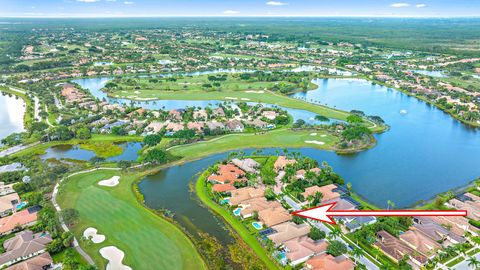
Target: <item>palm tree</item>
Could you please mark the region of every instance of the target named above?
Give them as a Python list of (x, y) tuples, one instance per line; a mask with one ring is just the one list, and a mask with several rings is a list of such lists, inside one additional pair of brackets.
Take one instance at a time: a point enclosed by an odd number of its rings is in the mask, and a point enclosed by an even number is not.
[(363, 256), (363, 250), (357, 247), (356, 247), (350, 251), (350, 253), (353, 258), (357, 260), (361, 257)]
[(341, 235), (341, 233), (340, 229), (336, 228), (335, 228), (331, 230), (329, 234), (329, 236), (333, 239), (334, 239), (339, 236)]
[(471, 257), (467, 260), (468, 262), (468, 266), (472, 267), (473, 269), (477, 269), (480, 265), (480, 261), (476, 259), (476, 258), (472, 256), (473, 257)]
[(387, 209), (390, 209), (390, 205), (392, 209), (396, 206), (395, 205), (393, 201), (389, 200), (388, 199), (387, 204), (388, 205)]

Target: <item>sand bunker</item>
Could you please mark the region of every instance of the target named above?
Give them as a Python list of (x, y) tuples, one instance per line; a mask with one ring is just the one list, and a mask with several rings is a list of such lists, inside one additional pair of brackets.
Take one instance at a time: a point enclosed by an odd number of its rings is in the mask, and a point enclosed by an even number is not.
[(97, 234), (97, 229), (93, 228), (94, 227), (89, 227), (84, 231), (83, 236), (84, 237), (88, 239), (91, 239), (93, 243), (98, 244), (98, 243), (102, 243), (107, 238), (103, 235), (99, 234)]
[(140, 94), (140, 91), (134, 91), (135, 94)]
[(245, 101), (249, 101), (251, 99), (247, 98), (241, 98), (241, 100)]
[(256, 91), (252, 90), (248, 90), (244, 92), (247, 93), (253, 93), (260, 94), (266, 92), (262, 90)]
[(312, 133), (309, 135), (314, 136), (318, 135), (316, 134), (318, 133)]
[(324, 134), (322, 135), (320, 136), (322, 137), (326, 137), (328, 135)]
[(106, 180), (102, 180), (98, 182), (98, 185), (102, 186), (113, 187), (118, 185), (120, 177), (118, 176), (114, 176), (111, 178)]
[(132, 268), (123, 264), (122, 261), (125, 255), (123, 251), (114, 246), (109, 246), (103, 248), (99, 250), (101, 256), (109, 261), (106, 267), (106, 270), (131, 270)]
[(310, 144), (324, 145), (325, 143), (321, 141), (313, 140), (309, 141), (305, 141), (305, 143)]
[(225, 99), (233, 100), (237, 100), (237, 98), (235, 97), (225, 97)]

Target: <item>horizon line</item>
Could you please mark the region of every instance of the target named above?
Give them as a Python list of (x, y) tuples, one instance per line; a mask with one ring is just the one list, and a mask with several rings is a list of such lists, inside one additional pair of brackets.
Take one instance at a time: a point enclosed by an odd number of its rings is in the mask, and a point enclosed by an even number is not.
[(0, 15), (1, 19), (30, 18), (43, 19), (83, 19), (106, 18), (400, 18), (423, 19), (458, 19), (462, 18), (467, 19), (479, 19), (480, 15), (464, 16), (419, 16), (397, 15), (234, 15), (236, 16), (228, 15), (131, 15), (101, 15), (97, 16), (81, 15), (77, 16), (65, 15), (53, 15), (37, 16), (33, 15), (17, 16), (10, 16)]

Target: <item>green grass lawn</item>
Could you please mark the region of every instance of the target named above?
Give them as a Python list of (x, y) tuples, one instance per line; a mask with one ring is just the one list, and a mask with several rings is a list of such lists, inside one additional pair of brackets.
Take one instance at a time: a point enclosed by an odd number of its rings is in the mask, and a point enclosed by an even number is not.
[(279, 267), (275, 264), (267, 253), (267, 251), (260, 243), (256, 238), (254, 234), (248, 230), (242, 222), (238, 220), (229, 212), (211, 200), (206, 189), (205, 184), (205, 180), (207, 175), (204, 172), (200, 177), (196, 183), (195, 190), (197, 194), (201, 201), (205, 204), (212, 210), (224, 218), (226, 221), (253, 250), (258, 257), (262, 260), (268, 269), (279, 269)]
[[(118, 171), (108, 171), (104, 170), (78, 175), (64, 181), (61, 186), (58, 201), (62, 208), (76, 208), (80, 213), (79, 223), (74, 226), (73, 231), (79, 240), (87, 227), (94, 227), (98, 229), (98, 233), (106, 235), (106, 241), (99, 244), (89, 244), (84, 241), (80, 241), (82, 246), (95, 261), (99, 269), (105, 269), (107, 261), (101, 257), (98, 250), (102, 247), (113, 245), (125, 252), (124, 264), (136, 269), (186, 269), (206, 269), (204, 262), (192, 243), (177, 227), (150, 211), (137, 201), (132, 189), (133, 181), (141, 176), (137, 174), (122, 174)], [(121, 175), (120, 185), (113, 187), (103, 187), (96, 185), (98, 181), (110, 178), (116, 175)]]
[[(172, 147), (168, 150), (172, 155), (186, 157), (189, 159), (194, 159), (216, 153), (224, 152), (230, 150), (249, 148), (258, 148), (277, 147), (281, 148), (290, 147), (312, 147), (327, 150), (332, 150), (334, 146), (338, 141), (338, 138), (332, 135), (322, 131), (309, 131), (305, 130), (299, 131), (295, 131), (284, 129), (279, 129), (263, 134), (256, 135), (252, 133), (246, 134), (233, 134), (227, 135), (207, 141), (195, 143), (196, 144), (183, 145)], [(320, 141), (326, 143), (323, 145), (306, 143), (305, 141), (316, 141)], [(313, 133), (318, 133), (315, 136), (309, 135)], [(322, 134), (328, 135), (325, 137), (321, 137)]]

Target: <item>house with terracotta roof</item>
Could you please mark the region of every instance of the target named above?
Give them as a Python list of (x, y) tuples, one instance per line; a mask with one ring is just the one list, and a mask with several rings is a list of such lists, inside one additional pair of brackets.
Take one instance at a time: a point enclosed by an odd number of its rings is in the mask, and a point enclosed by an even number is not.
[(227, 183), (233, 184), (236, 182), (243, 182), (247, 180), (244, 178), (245, 172), (234, 165), (233, 164), (229, 164), (223, 165), (224, 164), (220, 165), (219, 165), (218, 169), (217, 174), (213, 174), (208, 177), (207, 180), (214, 183), (223, 184), (229, 184)]
[(290, 260), (290, 264), (294, 266), (304, 262), (314, 255), (322, 254), (322, 253), (326, 252), (328, 245), (327, 241), (321, 240), (315, 241), (305, 235), (305, 236), (298, 237), (287, 241), (283, 243), (286, 253), (286, 257)]
[(41, 209), (38, 207), (32, 207), (27, 209), (17, 212), (9, 216), (4, 217), (0, 219), (0, 235), (10, 234), (15, 228), (20, 227), (22, 228), (36, 224), (37, 218), (37, 212)]
[(261, 222), (268, 227), (274, 226), (291, 220), (292, 219), (292, 215), (280, 205), (280, 206), (276, 207), (272, 207), (265, 209), (262, 210), (258, 212), (258, 217)]
[(284, 169), (287, 165), (294, 164), (297, 162), (295, 159), (287, 159), (286, 156), (278, 156), (278, 157), (274, 164), (274, 170), (277, 172)]
[(35, 234), (31, 231), (27, 230), (16, 234), (13, 238), (6, 240), (3, 244), (5, 251), (4, 253), (0, 255), (0, 267), (9, 266), (13, 264), (33, 257), (43, 253), (46, 251), (47, 244), (49, 244), (52, 240), (48, 234), (42, 233)]
[(20, 202), (20, 198), (17, 193), (12, 193), (0, 197), (0, 217), (3, 217), (15, 212), (16, 207)]
[(19, 263), (13, 265), (5, 269), (6, 270), (45, 270), (50, 269), (53, 264), (53, 260), (48, 252), (46, 252), (31, 258)]
[(152, 121), (144, 130), (147, 134), (152, 134), (159, 133), (167, 124), (163, 122), (156, 121)]
[(459, 199), (455, 198), (448, 201), (448, 205), (454, 208), (461, 210), (466, 210), (467, 212), (467, 217), (471, 219), (478, 220), (480, 219), (480, 204), (474, 202), (470, 200), (460, 201)]
[(306, 188), (304, 192), (302, 194), (305, 199), (306, 199), (310, 196), (314, 196), (317, 192), (321, 193), (323, 195), (322, 200), (322, 202), (326, 201), (330, 201), (335, 199), (339, 199), (341, 197), (341, 193), (338, 191), (338, 187), (334, 184), (328, 184), (330, 185), (320, 186), (313, 186)]
[(463, 236), (466, 232), (470, 232), (474, 236), (479, 234), (479, 229), (469, 223), (469, 221), (467, 218), (459, 216), (434, 216), (430, 219), (437, 223), (445, 227), (449, 228), (451, 232), (459, 236)]
[(285, 222), (272, 227), (270, 228), (276, 232), (267, 236), (271, 240), (277, 245), (280, 245), (289, 240), (299, 237), (307, 235), (310, 231), (310, 226), (306, 223), (296, 224), (292, 222)]
[(432, 217), (418, 217), (417, 216), (413, 217), (413, 227), (429, 237), (435, 241), (439, 242), (443, 242), (443, 246), (447, 246), (452, 244), (463, 243), (467, 240), (462, 237), (447, 229), (440, 224), (435, 221)]
[(237, 189), (231, 184), (214, 184), (212, 187), (212, 192), (221, 193), (230, 193), (231, 191)]
[(203, 109), (199, 110), (197, 110), (193, 112), (193, 118), (196, 120), (206, 120), (208, 119), (208, 115), (206, 111)]
[(413, 263), (419, 266), (423, 266), (427, 262), (428, 258), (420, 253), (415, 251), (410, 247), (392, 235), (382, 229), (381, 231), (377, 232), (377, 239), (374, 245), (382, 251), (386, 256), (390, 258), (397, 263), (401, 261), (407, 254)]
[(243, 132), (244, 130), (244, 126), (241, 121), (236, 119), (231, 119), (233, 120), (229, 120), (225, 125), (228, 130), (235, 132)]
[(181, 131), (179, 130), (184, 130), (184, 125), (181, 123), (177, 123), (171, 122), (167, 124), (166, 129), (167, 130), (174, 132)]
[(169, 118), (173, 120), (180, 121), (182, 120), (182, 115), (183, 111), (181, 110), (173, 109), (171, 110), (170, 110), (168, 114), (169, 114)]
[(253, 198), (264, 197), (265, 189), (266, 188), (261, 187), (257, 188), (253, 187), (243, 187), (245, 188), (241, 188), (234, 190), (231, 191), (231, 197), (229, 201), (230, 206), (235, 206), (240, 204), (245, 201), (249, 200)]
[(331, 256), (333, 255), (325, 254), (321, 254), (311, 258), (305, 262), (305, 269), (312, 270), (354, 270), (355, 266), (354, 262), (347, 257), (343, 255), (336, 257)]
[(187, 124), (187, 128), (191, 130), (195, 130), (198, 134), (199, 133), (203, 132), (203, 130), (205, 126), (206, 125), (202, 122), (188, 122)]
[(277, 201), (269, 201), (264, 197), (256, 197), (258, 198), (253, 198), (243, 202), (238, 206), (242, 208), (243, 209), (239, 212), (242, 218), (246, 218), (250, 217), (256, 212), (258, 213), (263, 210), (270, 208), (282, 207), (280, 203)]
[(400, 240), (401, 240), (410, 247), (424, 255), (429, 259), (435, 256), (437, 250), (443, 248), (440, 244), (435, 241), (417, 230), (410, 230), (398, 236)]

